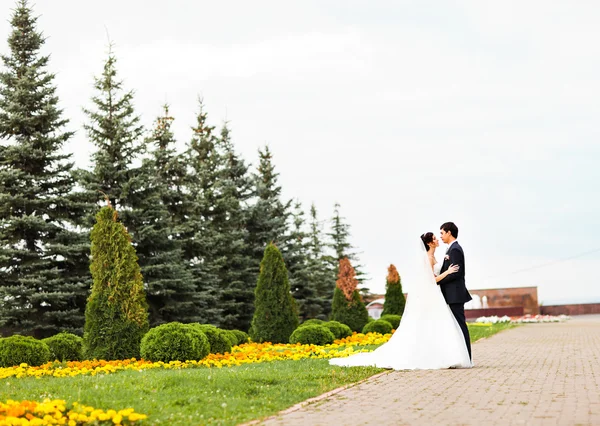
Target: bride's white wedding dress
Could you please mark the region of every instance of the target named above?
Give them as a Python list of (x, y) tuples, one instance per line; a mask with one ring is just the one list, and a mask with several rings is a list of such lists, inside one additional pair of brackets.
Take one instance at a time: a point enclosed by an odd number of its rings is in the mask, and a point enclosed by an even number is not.
[[(421, 249), (419, 264), (407, 300), (406, 307), (399, 326), (389, 341), (372, 352), (355, 354), (348, 357), (331, 359), (330, 364), (340, 366), (373, 366), (398, 370), (468, 368), (473, 366), (469, 356), (461, 329), (445, 300), (435, 280), (427, 254), (421, 243)], [(436, 274), (438, 274), (442, 264), (436, 264)]]

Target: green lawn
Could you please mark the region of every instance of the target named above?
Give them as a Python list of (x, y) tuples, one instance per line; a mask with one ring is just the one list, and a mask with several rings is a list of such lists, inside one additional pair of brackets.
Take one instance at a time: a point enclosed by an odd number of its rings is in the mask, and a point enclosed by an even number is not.
[(474, 342), (482, 338), (488, 337), (499, 332), (500, 331), (516, 327), (512, 324), (500, 323), (498, 324), (494, 324), (490, 326), (480, 326), (468, 324), (471, 338), (471, 341)]
[[(147, 414), (150, 418), (143, 424), (160, 425), (190, 425), (209, 424), (232, 425), (273, 414), (294, 404), (349, 383), (358, 381), (384, 370), (364, 367), (344, 368), (328, 366), (328, 360), (301, 360), (297, 361), (281, 361), (217, 369), (147, 370), (142, 372), (128, 371), (107, 375), (60, 378), (47, 377), (41, 378), (3, 379), (0, 383), (0, 401), (11, 399), (19, 400), (64, 399), (70, 402), (76, 401), (99, 408), (108, 409), (121, 409), (132, 407), (139, 413)], [(490, 327), (470, 327), (473, 341), (510, 327), (509, 325), (495, 325)]]

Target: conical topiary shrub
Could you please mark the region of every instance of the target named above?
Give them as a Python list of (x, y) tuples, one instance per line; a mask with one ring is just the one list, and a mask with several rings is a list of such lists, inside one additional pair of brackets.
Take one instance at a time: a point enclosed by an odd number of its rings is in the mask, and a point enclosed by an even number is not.
[(402, 290), (401, 279), (395, 266), (391, 264), (388, 269), (388, 275), (386, 281), (386, 290), (384, 306), (382, 315), (403, 315), (406, 301)]
[(106, 360), (125, 359), (140, 356), (140, 341), (148, 329), (148, 311), (140, 269), (135, 251), (125, 227), (117, 220), (117, 213), (110, 205), (101, 209), (96, 218), (97, 222), (91, 233), (91, 251), (92, 259), (90, 268), (93, 280), (92, 290), (86, 306), (84, 336), (84, 349), (86, 357)]
[(291, 335), (298, 326), (298, 311), (296, 303), (291, 294), (288, 273), (281, 254), (275, 245), (271, 243), (267, 246), (260, 267), (260, 272), (255, 293), (255, 310), (250, 331), (250, 335), (253, 341), (259, 342), (288, 343)]
[(368, 312), (363, 302), (357, 288), (358, 282), (355, 271), (347, 257), (340, 260), (338, 278), (334, 292), (331, 319), (347, 325), (354, 331), (361, 332), (363, 328), (368, 321)]

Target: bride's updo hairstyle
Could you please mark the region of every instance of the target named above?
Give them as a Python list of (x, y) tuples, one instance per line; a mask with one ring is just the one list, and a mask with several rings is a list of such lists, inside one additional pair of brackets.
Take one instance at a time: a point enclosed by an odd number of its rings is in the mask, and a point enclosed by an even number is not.
[(428, 232), (426, 233), (421, 235), (421, 238), (425, 247), (425, 251), (429, 251), (430, 247), (429, 244), (433, 242), (433, 239), (434, 235), (432, 232)]

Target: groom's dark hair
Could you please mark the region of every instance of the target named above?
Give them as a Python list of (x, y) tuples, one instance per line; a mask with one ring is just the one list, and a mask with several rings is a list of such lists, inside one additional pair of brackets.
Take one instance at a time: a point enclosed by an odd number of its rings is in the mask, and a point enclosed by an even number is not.
[(458, 227), (452, 222), (447, 222), (443, 224), (442, 224), (440, 228), (440, 229), (445, 231), (446, 232), (450, 232), (451, 234), (454, 238), (458, 238)]

